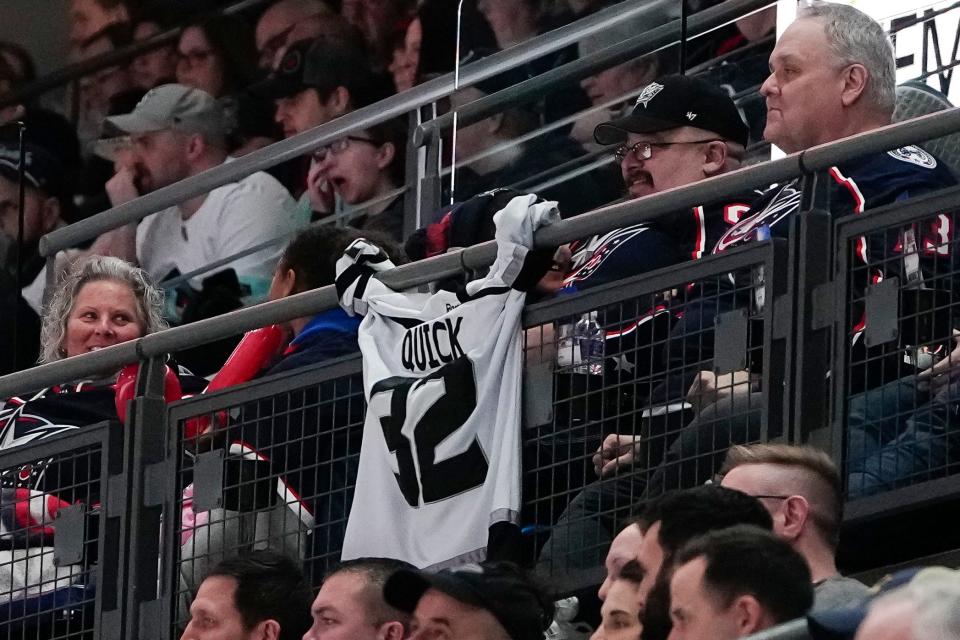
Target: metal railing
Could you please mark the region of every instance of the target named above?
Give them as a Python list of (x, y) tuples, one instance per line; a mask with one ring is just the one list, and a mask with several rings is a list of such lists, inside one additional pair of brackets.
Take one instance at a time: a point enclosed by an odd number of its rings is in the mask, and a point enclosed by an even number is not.
[[(49, 257), (64, 249), (70, 248), (123, 225), (136, 222), (151, 214), (278, 164), (304, 155), (345, 135), (396, 117), (407, 115), (448, 96), (459, 88), (465, 88), (575, 43), (584, 37), (598, 33), (620, 21), (655, 11), (658, 6), (639, 3), (631, 7), (614, 6), (463, 67), (456, 76), (452, 73), (426, 82), (407, 91), (363, 108), (285, 140), (273, 144), (223, 165), (209, 170), (48, 234), (40, 239), (40, 254)], [(729, 0), (698, 15), (695, 24), (706, 29), (725, 24), (749, 11), (768, 4), (770, 0)], [(643, 49), (643, 37), (639, 36), (629, 40), (629, 45), (618, 50), (618, 56)], [(595, 67), (600, 68), (612, 59), (606, 49), (594, 55), (605, 61)], [(670, 27), (670, 34), (675, 38), (679, 36), (679, 26)]]
[[(0, 98), (0, 108), (29, 102), (52, 90), (69, 84), (103, 69), (126, 63), (143, 54), (176, 42), (183, 28), (175, 27), (157, 34), (146, 39), (106, 53), (64, 66), (36, 80), (28, 85), (11, 92)], [(217, 14), (234, 15), (267, 3), (270, 0), (244, 0), (218, 10)]]
[[(640, 199), (614, 204), (540, 230), (536, 234), (536, 247), (555, 247), (563, 243), (639, 222), (651, 221), (676, 211), (754, 188), (825, 170), (845, 160), (906, 145), (913, 141), (937, 138), (960, 130), (960, 107), (947, 110), (822, 145), (781, 158)], [(134, 361), (200, 345), (218, 338), (238, 334), (258, 327), (312, 315), (337, 306), (335, 287), (329, 286), (158, 333), (89, 354), (11, 374), (0, 378), (0, 397), (7, 397), (28, 389), (39, 388), (117, 368)], [(397, 268), (380, 276), (385, 283), (399, 289), (417, 286), (458, 274), (465, 268), (477, 268), (489, 265), (495, 256), (495, 242), (490, 242)], [(214, 173), (221, 174), (243, 159), (183, 182), (212, 181)], [(143, 213), (143, 208), (125, 205), (107, 213), (135, 216)], [(345, 117), (362, 122), (377, 117), (365, 110)], [(132, 203), (143, 201), (182, 185), (174, 185)], [(314, 130), (321, 133), (333, 129), (332, 123)], [(56, 246), (48, 234), (46, 247)], [(59, 231), (68, 233), (72, 226)]]

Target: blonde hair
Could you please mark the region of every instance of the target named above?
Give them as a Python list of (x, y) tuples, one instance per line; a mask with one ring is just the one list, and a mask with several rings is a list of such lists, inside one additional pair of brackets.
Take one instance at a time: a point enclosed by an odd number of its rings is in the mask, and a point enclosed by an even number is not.
[(766, 464), (786, 467), (798, 470), (814, 480), (814, 485), (811, 490), (812, 495), (803, 497), (820, 505), (820, 510), (814, 509), (814, 521), (826, 542), (835, 548), (838, 542), (843, 509), (841, 476), (837, 467), (828, 454), (823, 451), (810, 446), (796, 446), (781, 444), (755, 444), (751, 445), (734, 445), (728, 451), (719, 475), (724, 475), (736, 467), (751, 464)]
[(137, 319), (143, 330), (144, 335), (164, 329), (168, 326), (163, 317), (163, 292), (152, 284), (146, 272), (118, 258), (102, 256), (91, 256), (74, 263), (68, 270), (53, 294), (45, 310), (41, 330), (41, 346), (40, 363), (54, 362), (67, 357), (64, 348), (68, 320), (80, 290), (88, 283), (107, 280), (119, 282), (129, 286), (137, 302)]

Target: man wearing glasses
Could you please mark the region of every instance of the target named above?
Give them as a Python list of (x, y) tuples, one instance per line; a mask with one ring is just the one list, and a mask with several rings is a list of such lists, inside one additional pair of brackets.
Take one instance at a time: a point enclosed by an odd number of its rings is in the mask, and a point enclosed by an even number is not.
[[(685, 185), (739, 168), (748, 138), (748, 130), (735, 104), (724, 91), (698, 78), (675, 75), (661, 78), (645, 87), (640, 94), (631, 114), (596, 126), (594, 137), (599, 144), (611, 147), (620, 167), (628, 198), (634, 199)], [(611, 231), (571, 246), (571, 266), (562, 285), (566, 291), (580, 290), (691, 259), (699, 258), (747, 208), (749, 198), (736, 198), (717, 204), (693, 207), (650, 223), (643, 223)]]
[(841, 576), (837, 569), (835, 558), (843, 507), (840, 474), (827, 454), (814, 448), (775, 444), (756, 444), (748, 446), (734, 446), (728, 450), (723, 469), (721, 486), (741, 491), (758, 499), (772, 516), (775, 535), (790, 544), (808, 563), (814, 587), (814, 611), (820, 611), (857, 605), (868, 595), (868, 588), (859, 581)]

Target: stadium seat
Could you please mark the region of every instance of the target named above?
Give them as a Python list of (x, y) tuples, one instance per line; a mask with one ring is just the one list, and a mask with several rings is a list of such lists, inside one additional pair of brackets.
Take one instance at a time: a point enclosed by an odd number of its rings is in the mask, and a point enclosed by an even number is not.
[[(897, 122), (947, 109), (954, 106), (945, 95), (931, 87), (923, 81), (911, 80), (897, 86), (896, 97), (896, 105), (893, 121)], [(956, 133), (933, 140), (924, 142), (922, 146), (946, 163), (954, 174), (960, 176), (960, 133)]]

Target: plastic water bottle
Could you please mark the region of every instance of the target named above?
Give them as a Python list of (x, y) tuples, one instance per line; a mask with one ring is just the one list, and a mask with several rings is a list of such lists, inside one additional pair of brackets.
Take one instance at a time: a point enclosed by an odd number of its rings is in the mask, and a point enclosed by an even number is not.
[(582, 373), (594, 375), (602, 375), (604, 362), (605, 333), (598, 321), (597, 311), (593, 311), (583, 315), (574, 328), (574, 335), (578, 346), (581, 365), (576, 369), (577, 373)]

